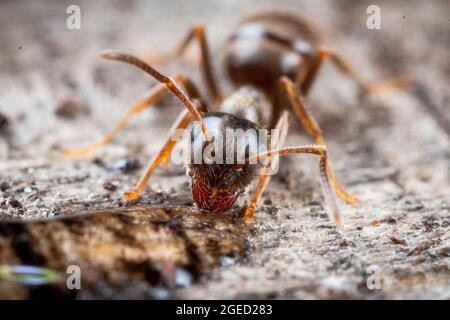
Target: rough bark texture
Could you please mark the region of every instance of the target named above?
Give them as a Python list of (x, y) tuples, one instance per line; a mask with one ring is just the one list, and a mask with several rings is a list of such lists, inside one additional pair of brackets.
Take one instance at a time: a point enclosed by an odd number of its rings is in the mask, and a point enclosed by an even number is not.
[[(65, 23), (67, 2), (1, 1), (0, 10), (0, 264), (33, 264), (64, 271), (69, 263), (82, 266), (84, 287), (80, 292), (69, 292), (61, 286), (28, 287), (0, 279), (0, 298), (72, 297), (211, 298), (441, 298), (450, 299), (450, 229), (449, 78), (449, 4), (445, 1), (398, 1), (381, 3), (382, 30), (368, 30), (366, 8), (371, 3), (347, 1), (277, 1), (207, 1), (178, 3), (174, 1), (82, 1), (82, 30), (67, 30)], [(141, 201), (126, 209), (119, 196), (136, 182), (146, 162), (157, 150), (181, 107), (173, 97), (138, 116), (111, 144), (98, 152), (96, 158), (74, 160), (61, 156), (63, 148), (83, 145), (101, 136), (130, 105), (143, 97), (154, 82), (145, 75), (127, 66), (101, 61), (98, 55), (101, 49), (114, 48), (144, 56), (146, 51), (163, 52), (172, 48), (192, 24), (200, 22), (206, 25), (214, 63), (225, 88), (232, 91), (221, 69), (225, 40), (238, 16), (273, 6), (307, 12), (328, 34), (334, 47), (348, 57), (361, 75), (372, 80), (408, 73), (414, 81), (410, 89), (381, 97), (358, 98), (356, 87), (327, 64), (321, 71), (310, 98), (312, 108), (325, 134), (336, 175), (349, 190), (361, 198), (361, 205), (353, 208), (339, 203), (345, 219), (342, 230), (336, 231), (325, 212), (318, 178), (317, 161), (311, 156), (291, 156), (282, 159), (280, 173), (273, 178), (262, 200), (254, 226), (245, 226), (239, 216), (244, 201), (226, 216), (202, 213), (194, 208), (183, 169), (178, 166), (158, 169)], [(190, 73), (203, 88), (197, 65), (198, 53), (194, 48), (182, 61), (162, 68), (167, 74)], [(303, 129), (292, 119), (288, 145), (310, 143)], [(367, 284), (372, 268), (381, 270), (381, 289), (369, 290)], [(32, 218), (42, 219), (34, 222), (14, 222)]]

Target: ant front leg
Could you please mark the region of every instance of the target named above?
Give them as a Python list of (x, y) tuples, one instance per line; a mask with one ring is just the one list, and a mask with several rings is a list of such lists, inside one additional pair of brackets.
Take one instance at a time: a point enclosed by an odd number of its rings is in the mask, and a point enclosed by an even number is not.
[(173, 52), (160, 55), (160, 56), (151, 55), (150, 61), (158, 63), (167, 63), (183, 55), (191, 42), (195, 40), (199, 42), (201, 54), (201, 65), (203, 77), (210, 93), (218, 103), (222, 100), (221, 94), (215, 78), (213, 68), (210, 59), (210, 55), (208, 43), (206, 37), (205, 27), (201, 23), (191, 28), (181, 42)]
[(151, 176), (158, 165), (162, 163), (167, 163), (171, 153), (177, 142), (178, 141), (173, 140), (172, 137), (175, 131), (179, 129), (185, 129), (189, 124), (191, 119), (191, 115), (188, 110), (185, 110), (179, 117), (175, 122), (163, 146), (159, 152), (153, 157), (148, 166), (144, 174), (138, 183), (133, 189), (132, 191), (123, 194), (123, 199), (129, 201), (137, 199), (142, 191), (146, 186)]
[[(307, 132), (313, 139), (316, 144), (326, 146), (322, 131), (317, 122), (310, 112), (305, 99), (298, 90), (295, 84), (289, 78), (284, 77), (279, 80), (277, 89), (278, 93), (278, 100), (281, 99), (282, 94), (287, 93), (291, 107), (299, 120), (305, 128)], [(359, 200), (355, 197), (349, 194), (341, 184), (335, 178), (329, 162), (327, 160), (327, 170), (330, 181), (333, 188), (341, 199), (354, 205), (359, 204)]]
[(269, 157), (276, 154), (283, 155), (300, 153), (309, 154), (315, 154), (320, 156), (319, 165), (320, 174), (322, 187), (324, 195), (325, 201), (329, 209), (331, 216), (337, 227), (340, 227), (341, 224), (340, 219), (340, 215), (332, 190), (330, 186), (330, 181), (332, 180), (326, 147), (321, 145), (310, 145), (308, 146), (302, 146), (288, 147), (277, 149), (273, 149), (262, 153), (255, 156), (250, 157), (249, 160), (262, 158)]
[[(125, 127), (131, 117), (139, 113), (144, 110), (149, 108), (158, 103), (167, 95), (168, 91), (164, 84), (157, 84), (151, 91), (147, 98), (146, 98), (132, 106), (122, 118), (97, 142), (82, 148), (76, 149), (69, 149), (64, 151), (64, 155), (71, 157), (78, 157), (87, 156), (103, 146), (108, 144), (119, 131)], [(199, 98), (199, 94), (197, 89), (191, 80), (186, 75), (179, 75), (175, 77), (175, 81), (181, 84), (187, 92), (189, 96)]]
[(360, 77), (358, 73), (354, 69), (346, 60), (343, 56), (339, 54), (335, 51), (330, 49), (323, 48), (318, 50), (316, 57), (312, 63), (312, 65), (304, 81), (298, 85), (302, 93), (306, 96), (309, 92), (319, 70), (324, 60), (330, 59), (339, 71), (354, 81), (363, 93), (376, 95), (386, 93), (400, 89), (405, 88), (408, 82), (406, 77), (404, 76), (384, 80), (374, 83), (367, 81)]
[[(268, 172), (273, 165), (277, 166), (278, 158), (274, 159), (268, 158), (265, 162), (263, 167), (260, 172), (258, 176), (258, 180), (256, 188), (254, 192), (251, 197), (249, 204), (247, 206), (244, 217), (247, 222), (252, 221), (256, 207), (262, 195), (270, 180), (271, 176)], [(280, 133), (278, 140), (279, 141), (275, 141), (275, 148), (279, 148), (283, 145), (287, 135), (288, 125), (288, 115), (285, 110), (280, 117), (275, 127)]]

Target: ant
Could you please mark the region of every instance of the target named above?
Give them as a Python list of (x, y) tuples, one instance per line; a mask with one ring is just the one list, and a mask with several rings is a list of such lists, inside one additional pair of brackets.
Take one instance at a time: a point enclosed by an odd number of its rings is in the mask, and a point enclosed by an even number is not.
[[(278, 129), (281, 133), (276, 146), (247, 158), (244, 164), (187, 164), (187, 172), (191, 179), (193, 198), (200, 209), (218, 212), (228, 211), (240, 195), (256, 182), (256, 187), (245, 210), (245, 221), (252, 220), (258, 202), (271, 177), (267, 170), (276, 160), (271, 156), (302, 153), (319, 155), (319, 169), (324, 198), (329, 212), (336, 225), (340, 226), (340, 215), (332, 190), (343, 200), (353, 205), (359, 204), (359, 200), (347, 192), (334, 176), (322, 131), (310, 111), (306, 99), (322, 63), (328, 59), (346, 76), (353, 80), (364, 93), (376, 93), (398, 87), (394, 80), (374, 84), (361, 79), (347, 61), (335, 51), (323, 47), (320, 32), (302, 16), (294, 13), (280, 12), (267, 12), (251, 16), (241, 22), (228, 40), (225, 56), (225, 66), (230, 80), (235, 85), (236, 91), (224, 99), (215, 78), (211, 64), (208, 44), (203, 25), (197, 25), (192, 28), (174, 52), (161, 57), (160, 62), (167, 62), (183, 55), (189, 44), (195, 40), (199, 42), (201, 53), (201, 71), (209, 92), (215, 99), (219, 112), (212, 112), (188, 75), (181, 74), (171, 78), (164, 75), (142, 60), (130, 55), (107, 50), (101, 54), (103, 58), (125, 62), (141, 69), (160, 82), (151, 91), (148, 97), (133, 106), (99, 142), (80, 149), (67, 150), (66, 155), (83, 156), (110, 142), (114, 135), (126, 124), (130, 117), (160, 101), (170, 91), (182, 102), (186, 109), (175, 122), (168, 137), (160, 151), (152, 158), (144, 174), (133, 190), (123, 195), (124, 200), (130, 201), (138, 198), (157, 166), (167, 162), (176, 142), (170, 139), (175, 130), (188, 128), (193, 116), (200, 126), (201, 132), (193, 126), (190, 139), (195, 143), (197, 139), (204, 138), (203, 148), (225, 129)], [(288, 119), (293, 114), (300, 122), (316, 144), (303, 146), (283, 147), (287, 132)], [(255, 164), (248, 163), (250, 158), (266, 161)], [(248, 147), (260, 143), (250, 139)]]

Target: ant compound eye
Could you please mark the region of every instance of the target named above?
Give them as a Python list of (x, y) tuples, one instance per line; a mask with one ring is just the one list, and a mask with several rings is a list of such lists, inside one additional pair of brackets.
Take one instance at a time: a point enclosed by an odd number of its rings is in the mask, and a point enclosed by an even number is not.
[(212, 164), (214, 163), (216, 152), (215, 154), (214, 144), (212, 143), (207, 143), (209, 144), (205, 144), (203, 151), (203, 159), (206, 164)]
[(210, 158), (214, 158), (215, 156), (215, 150), (213, 145), (210, 145), (206, 147), (204, 151), (205, 155)]

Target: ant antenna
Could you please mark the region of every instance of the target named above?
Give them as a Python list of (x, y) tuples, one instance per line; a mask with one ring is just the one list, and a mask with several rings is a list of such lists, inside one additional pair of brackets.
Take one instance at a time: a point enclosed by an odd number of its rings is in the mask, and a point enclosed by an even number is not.
[(199, 122), (202, 131), (206, 141), (209, 141), (209, 138), (207, 134), (207, 130), (202, 119), (201, 115), (197, 109), (184, 92), (182, 91), (174, 80), (162, 74), (156, 70), (151, 66), (143, 61), (131, 55), (122, 53), (112, 50), (106, 50), (101, 53), (101, 57), (106, 59), (115, 60), (127, 63), (135, 66), (139, 68), (163, 84), (180, 100), (193, 116), (195, 120)]

